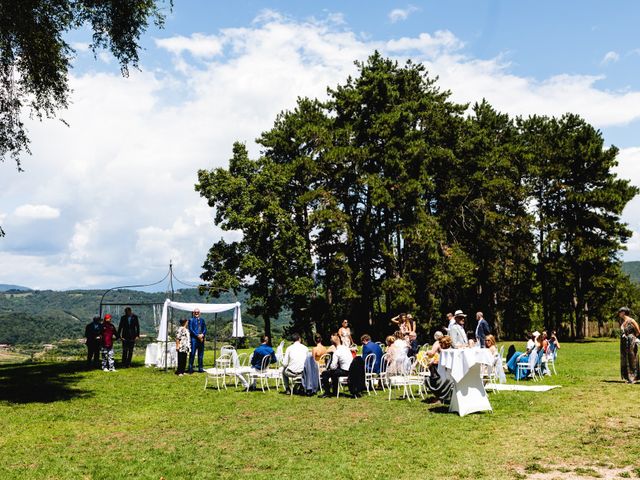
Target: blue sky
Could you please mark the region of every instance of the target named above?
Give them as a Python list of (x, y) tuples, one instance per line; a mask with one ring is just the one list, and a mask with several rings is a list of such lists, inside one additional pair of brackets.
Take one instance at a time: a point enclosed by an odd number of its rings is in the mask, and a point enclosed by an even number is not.
[[(408, 58), (424, 63), (456, 101), (467, 102), (486, 98), (497, 108), (513, 115), (579, 113), (603, 131), (606, 142), (621, 147), (619, 174), (640, 186), (640, 41), (636, 25), (640, 10), (639, 2), (549, 1), (526, 2), (504, 1), (342, 2), (332, 1), (176, 1), (163, 30), (152, 28), (144, 35), (140, 71), (122, 79), (114, 60), (103, 52), (95, 59), (86, 48), (89, 37), (85, 30), (67, 36), (78, 52), (71, 78), (72, 106), (60, 115), (71, 125), (67, 127), (55, 120), (30, 122), (33, 156), (23, 157), (24, 173), (17, 173), (8, 162), (0, 166), (0, 221), (8, 235), (0, 241), (0, 283), (14, 283), (42, 289), (94, 288), (147, 282), (162, 277), (171, 258), (181, 279), (196, 281), (209, 245), (222, 236), (233, 239), (235, 234), (221, 231), (212, 224), (212, 212), (193, 190), (197, 169), (226, 165), (234, 139), (244, 141), (254, 153), (253, 138), (271, 125), (277, 112), (292, 107), (298, 95), (323, 96), (327, 86), (334, 86), (354, 72), (353, 60), (366, 58), (374, 49), (402, 61)], [(640, 200), (633, 200), (623, 216), (635, 233), (624, 258), (640, 260)]]

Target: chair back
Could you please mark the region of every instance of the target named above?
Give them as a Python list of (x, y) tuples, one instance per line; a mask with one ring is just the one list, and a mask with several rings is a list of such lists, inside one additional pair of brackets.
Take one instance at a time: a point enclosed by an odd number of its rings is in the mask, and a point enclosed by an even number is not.
[(365, 371), (365, 373), (373, 373), (376, 357), (377, 356), (373, 353), (367, 355), (364, 361)]
[(271, 359), (269, 355), (266, 355), (262, 358), (261, 363), (261, 368), (260, 366), (261, 371), (263, 371), (268, 370)]
[(331, 360), (332, 353), (324, 353), (319, 359), (318, 365), (319, 367), (319, 371), (321, 372), (327, 369), (328, 365)]
[(235, 347), (231, 345), (225, 345), (221, 347), (221, 356), (226, 354), (233, 355), (231, 354), (235, 351)]
[(386, 373), (388, 365), (388, 353), (387, 355), (386, 353), (382, 355), (380, 363), (380, 373), (381, 375)]
[(248, 353), (241, 353), (237, 355), (237, 366), (243, 367), (248, 365), (248, 360), (249, 356)]

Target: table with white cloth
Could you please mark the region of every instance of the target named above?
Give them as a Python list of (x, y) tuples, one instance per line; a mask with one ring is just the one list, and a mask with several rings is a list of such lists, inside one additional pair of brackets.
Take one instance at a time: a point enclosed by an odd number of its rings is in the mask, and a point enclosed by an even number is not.
[(481, 378), (481, 365), (492, 366), (495, 360), (490, 350), (485, 348), (466, 348), (464, 349), (447, 349), (441, 351), (439, 360), (438, 373), (444, 379), (452, 380), (454, 387), (449, 410), (451, 412), (457, 412), (461, 416), (478, 411), (492, 411), (492, 409)]
[(175, 368), (177, 364), (177, 354), (175, 342), (171, 342), (165, 347), (165, 342), (159, 342), (153, 343), (147, 345), (145, 353), (145, 366), (154, 366), (158, 368), (165, 368), (165, 352), (167, 357), (168, 368)]

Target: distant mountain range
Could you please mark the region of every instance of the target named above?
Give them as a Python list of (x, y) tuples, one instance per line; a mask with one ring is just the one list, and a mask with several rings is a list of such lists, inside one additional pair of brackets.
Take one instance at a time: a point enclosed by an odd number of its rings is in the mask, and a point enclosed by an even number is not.
[[(64, 339), (77, 339), (83, 337), (85, 325), (98, 313), (103, 290), (71, 290), (67, 291), (33, 290), (20, 287), (0, 290), (0, 342), (16, 345), (51, 343)], [(101, 314), (111, 313), (117, 325), (126, 305), (130, 305), (140, 319), (141, 333), (152, 335), (156, 333), (156, 326), (160, 319), (162, 302), (168, 297), (163, 291), (153, 293), (130, 290), (111, 291), (104, 300), (109, 303), (122, 305), (105, 305)], [(242, 304), (243, 322), (254, 333), (261, 331), (263, 327), (263, 321), (246, 313), (246, 296), (241, 293), (237, 299), (231, 294), (225, 293), (217, 299), (208, 299), (200, 295), (197, 289), (183, 289), (175, 292), (174, 300), (190, 303), (230, 303), (238, 301)], [(218, 331), (220, 336), (228, 335), (231, 327), (231, 315), (219, 314)], [(272, 324), (274, 332), (278, 332), (289, 323), (289, 314), (284, 314)], [(212, 315), (204, 315), (207, 322), (212, 322)], [(185, 316), (187, 312), (180, 312), (175, 315)], [(18, 287), (14, 285), (3, 285), (7, 287)]]
[(0, 292), (13, 291), (18, 291), (16, 292), (23, 291), (32, 291), (29, 288), (17, 285), (5, 284), (0, 284)]
[(623, 271), (629, 275), (632, 281), (636, 283), (640, 283), (640, 261), (632, 261), (628, 262), (623, 262)]

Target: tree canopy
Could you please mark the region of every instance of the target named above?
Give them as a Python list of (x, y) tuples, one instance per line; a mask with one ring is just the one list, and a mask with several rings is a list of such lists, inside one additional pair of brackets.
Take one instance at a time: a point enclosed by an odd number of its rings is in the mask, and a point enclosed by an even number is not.
[(266, 331), (283, 307), (292, 310), (292, 328), (309, 336), (315, 331), (325, 334), (336, 329), (340, 319), (348, 318), (358, 333), (384, 333), (390, 329), (389, 319), (401, 311), (412, 311), (424, 333), (444, 325), (443, 315), (450, 310), (484, 311), (500, 335), (520, 335), (534, 323), (577, 336), (587, 335), (590, 316), (603, 320), (613, 302), (630, 296), (629, 283), (622, 274), (619, 253), (631, 233), (619, 219), (624, 207), (638, 191), (613, 173), (618, 149), (604, 147), (603, 135), (577, 116), (514, 118), (499, 112), (484, 100), (470, 107), (452, 102), (448, 91), (441, 90), (421, 65), (410, 61), (402, 66), (376, 53), (358, 65), (358, 75), (329, 90), (327, 101), (299, 98), (295, 109), (278, 114), (273, 127), (256, 140), (262, 148), (260, 156), (251, 160), (243, 143), (235, 143), (229, 167), (199, 171), (196, 189), (215, 210), (215, 221), (222, 229), (242, 232), (242, 240), (214, 243), (207, 257), (203, 279), (216, 288), (248, 289), (251, 312), (264, 318)]
[(66, 32), (86, 26), (93, 32), (90, 48), (95, 52), (99, 49), (108, 49), (119, 62), (123, 74), (127, 76), (129, 66), (138, 67), (139, 38), (151, 21), (160, 26), (164, 23), (164, 16), (159, 5), (167, 2), (170, 6), (172, 1), (152, 0), (0, 0), (0, 160), (11, 157), (21, 169), (20, 154), (28, 150), (29, 140), (22, 117), (26, 112), (39, 118), (55, 116), (58, 110), (67, 108), (69, 93), (68, 76), (75, 50), (65, 39)]

